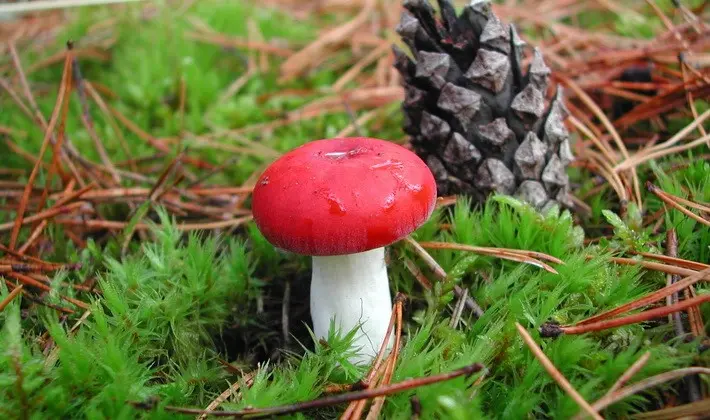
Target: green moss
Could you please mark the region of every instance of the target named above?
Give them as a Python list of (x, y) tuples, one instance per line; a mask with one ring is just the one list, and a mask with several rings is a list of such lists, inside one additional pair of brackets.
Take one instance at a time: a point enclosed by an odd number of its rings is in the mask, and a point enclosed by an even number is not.
[[(83, 310), (63, 318), (18, 296), (0, 315), (0, 413), (1, 417), (112, 418), (174, 418), (163, 406), (205, 407), (240, 377), (232, 368), (258, 372), (252, 385), (221, 405), (226, 409), (280, 405), (318, 398), (329, 383), (351, 384), (359, 379), (367, 367), (349, 365), (351, 332), (332, 332), (326, 343), (315, 340), (308, 329), (308, 280), (311, 260), (274, 249), (251, 222), (231, 235), (183, 234), (162, 210), (150, 241), (132, 243), (126, 258), (120, 255), (120, 236), (77, 249), (56, 225), (47, 230), (53, 246), (46, 259), (84, 263), (80, 271), (54, 274), (46, 302), (67, 306), (59, 295), (91, 300), (91, 313), (73, 330)], [(493, 197), (480, 208), (473, 209), (464, 197), (452, 207), (439, 209), (414, 235), (415, 239), (538, 251), (560, 258), (564, 264), (552, 264), (558, 275), (533, 266), (452, 250), (430, 250), (449, 275), (447, 284), (437, 281), (433, 291), (424, 290), (402, 263), (407, 257), (429, 275), (428, 269), (406, 243), (389, 246), (391, 291), (407, 293), (403, 345), (393, 381), (445, 372), (479, 361), (486, 366), (486, 374), (460, 378), (388, 396), (382, 418), (405, 419), (412, 416), (412, 397), (419, 402), (422, 418), (569, 418), (580, 410), (530, 353), (515, 327), (516, 321), (528, 329), (550, 359), (589, 402), (600, 398), (628, 367), (648, 350), (652, 356), (633, 381), (683, 366), (708, 364), (707, 355), (697, 351), (697, 343), (673, 338), (669, 325), (662, 323), (637, 324), (585, 335), (541, 339), (536, 329), (548, 320), (569, 324), (632, 301), (665, 284), (665, 276), (638, 268), (614, 264), (609, 257), (625, 250), (664, 250), (664, 231), (675, 229), (679, 238), (679, 257), (702, 262), (710, 261), (710, 228), (667, 208), (660, 231), (642, 225), (638, 220), (664, 208), (662, 202), (644, 190), (645, 215), (631, 211), (619, 217), (615, 198), (607, 188), (587, 199), (593, 214), (583, 217), (554, 209), (544, 216), (510, 197)], [(107, 60), (80, 59), (83, 77), (116, 93), (106, 101), (156, 138), (181, 138), (192, 155), (219, 164), (232, 156), (204, 145), (196, 136), (263, 123), (325, 95), (340, 73), (319, 69), (286, 84), (279, 84), (277, 66), (251, 77), (236, 95), (217, 102), (232, 83), (246, 73), (248, 53), (195, 41), (188, 36), (195, 18), (224, 35), (246, 36), (249, 19), (254, 21), (267, 40), (280, 39), (297, 48), (312, 40), (324, 22), (333, 23), (332, 17), (298, 21), (278, 11), (237, 2), (198, 2), (187, 11), (160, 6), (155, 17), (144, 20), (138, 7), (127, 7), (117, 14), (102, 8), (77, 9), (74, 22), (57, 38), (56, 52), (71, 38), (80, 49), (101, 21), (114, 17), (116, 41)], [(706, 147), (649, 163), (639, 171), (642, 185), (649, 180), (670, 193), (710, 203), (710, 165), (700, 160), (675, 170), (678, 161), (709, 152)], [(257, 130), (247, 137), (282, 153), (310, 140), (332, 136), (352, 122), (345, 112), (305, 120), (276, 130)], [(125, 153), (111, 124), (94, 103), (88, 103), (97, 131), (115, 161), (154, 154), (156, 150), (126, 128), (120, 128), (130, 151)], [(27, 133), (12, 139), (30, 152), (38, 151), (44, 134), (4, 96), (0, 98), (0, 124)], [(611, 25), (624, 35), (641, 37), (659, 29), (660, 21), (649, 13), (641, 22), (621, 15), (608, 22), (602, 12), (582, 16), (584, 26)], [(239, 185), (270, 157), (250, 153), (209, 180), (217, 184)], [(674, 392), (669, 385), (620, 401), (603, 412), (615, 419), (655, 406), (661, 391)], [(74, 95), (67, 124), (70, 139), (85, 157), (98, 162), (98, 155), (80, 119), (81, 110)], [(32, 83), (52, 87), (37, 97), (45, 116), (52, 111), (60, 75), (60, 64), (30, 73)], [(382, 110), (385, 120), (362, 128), (366, 133), (395, 140), (403, 137), (398, 103)], [(485, 310), (480, 319), (465, 311), (457, 327), (451, 327), (454, 284), (466, 289)], [(282, 335), (282, 300), (286, 281), (292, 285), (289, 344)], [(29, 168), (0, 141), (2, 167)], [(345, 406), (318, 409), (293, 418), (337, 418)], [(96, 278), (100, 293), (79, 293), (66, 285)], [(24, 65), (38, 62), (51, 52), (22, 51)], [(597, 245), (586, 245), (584, 239), (601, 230), (613, 236)], [(581, 194), (595, 187), (580, 169), (571, 174), (582, 183)], [(226, 133), (211, 138), (216, 143), (238, 145), (239, 139)], [(109, 216), (126, 215), (125, 207), (104, 205)], [(131, 402), (154, 402), (154, 410), (136, 409)], [(186, 89), (184, 115), (178, 105), (182, 83)], [(670, 121), (669, 130), (676, 131), (690, 120)], [(303, 94), (282, 94), (289, 88), (310, 90)], [(697, 293), (707, 293), (707, 284), (697, 284)], [(670, 1), (656, 2), (670, 12)], [(0, 300), (9, 293), (2, 282)], [(698, 102), (700, 113), (708, 103)], [(10, 211), (2, 219), (13, 220)]]

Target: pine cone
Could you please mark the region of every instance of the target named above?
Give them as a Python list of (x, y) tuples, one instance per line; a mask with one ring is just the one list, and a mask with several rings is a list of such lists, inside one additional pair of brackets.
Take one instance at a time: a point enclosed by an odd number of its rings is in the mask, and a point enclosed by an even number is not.
[(471, 196), (475, 202), (481, 203), (493, 192), (516, 196), (542, 210), (556, 204), (563, 208), (571, 207), (567, 167), (573, 159), (569, 141), (569, 134), (563, 122), (567, 115), (560, 88), (549, 98), (547, 94), (551, 70), (547, 67), (539, 50), (535, 48), (532, 61), (525, 74), (521, 68), (523, 42), (512, 25), (502, 23), (492, 11), (489, 1), (474, 0), (458, 15), (449, 0), (439, 0), (439, 17), (428, 0), (405, 0), (403, 13), (396, 30), (413, 55), (413, 60), (401, 49), (394, 45), (395, 65), (402, 77), (406, 95), (402, 107), (404, 114), (404, 131), (411, 136), (411, 143), (416, 153), (425, 160), (435, 176), (440, 195), (463, 194)]

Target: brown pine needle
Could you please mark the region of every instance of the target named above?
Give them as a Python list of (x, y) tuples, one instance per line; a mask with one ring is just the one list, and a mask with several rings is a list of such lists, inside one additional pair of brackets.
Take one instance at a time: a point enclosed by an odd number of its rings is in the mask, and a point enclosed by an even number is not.
[[(363, 399), (369, 399), (385, 395), (391, 395), (398, 392), (449, 380), (463, 376), (471, 376), (485, 368), (481, 363), (474, 363), (446, 373), (429, 376), (407, 379), (394, 384), (330, 396), (305, 402), (265, 408), (247, 408), (236, 411), (209, 411), (198, 409), (164, 406), (163, 409), (167, 411), (188, 414), (205, 414), (217, 417), (227, 417), (242, 418), (247, 416), (254, 418), (272, 417), (276, 415), (282, 415), (300, 412), (310, 409), (325, 407)], [(152, 409), (152, 403), (130, 402), (135, 408)]]
[(390, 43), (383, 40), (381, 45), (371, 51), (341, 76), (332, 86), (333, 91), (338, 92), (342, 91), (344, 87), (358, 76), (363, 70), (366, 67), (373, 63), (390, 50)]
[(710, 374), (710, 369), (701, 367), (691, 367), (687, 368), (683, 368), (660, 374), (650, 377), (621, 389), (613, 393), (602, 398), (593, 404), (593, 409), (599, 411), (629, 396), (653, 387), (687, 375), (704, 374)]
[(258, 41), (240, 39), (233, 37), (229, 37), (218, 33), (186, 32), (185, 35), (187, 38), (206, 43), (217, 45), (224, 47), (239, 48), (256, 51), (273, 55), (279, 57), (290, 57), (294, 52), (290, 49), (281, 47), (265, 42), (256, 42)]
[[(253, 384), (254, 378), (257, 374), (257, 370), (244, 375), (241, 379), (241, 381), (236, 381), (231, 385), (214, 400), (208, 405), (205, 411), (212, 411), (216, 409), (225, 401), (237, 392), (240, 388), (243, 381), (246, 386), (249, 387)], [(203, 413), (198, 415), (195, 420), (203, 420), (207, 418), (207, 413)]]
[(679, 142), (685, 138), (689, 134), (703, 123), (706, 119), (710, 118), (710, 110), (707, 110), (692, 122), (682, 129), (669, 139), (662, 143), (653, 146), (644, 150), (631, 158), (628, 158), (617, 165), (614, 169), (617, 172), (627, 169), (633, 165), (637, 165), (647, 160), (648, 155), (665, 150)]
[(673, 264), (677, 266), (689, 269), (698, 271), (710, 268), (710, 265), (688, 260), (683, 259), (676, 257), (672, 257), (660, 254), (656, 254), (645, 252), (640, 252), (637, 254), (648, 258), (653, 259), (667, 263)]
[(29, 177), (18, 208), (15, 222), (11, 234), (9, 245), (9, 249), (14, 249), (19, 235), (20, 229), (23, 224), (24, 216), (32, 189), (39, 171), (40, 164), (45, 153), (50, 143), (50, 140), (53, 134), (54, 128), (58, 120), (63, 101), (65, 100), (66, 93), (70, 88), (71, 78), (70, 78), (72, 62), (71, 58), (71, 54), (66, 54), (64, 68), (61, 82), (51, 118), (45, 133), (36, 162)]
[[(415, 240), (411, 236), (407, 236), (404, 240), (408, 243), (437, 277), (439, 280), (444, 281), (447, 279), (447, 273), (425, 249)], [(424, 287), (428, 290), (432, 288), (431, 283), (413, 262), (407, 258), (405, 261), (406, 266), (420, 283)], [(473, 312), (475, 316), (479, 318), (483, 316), (484, 312), (478, 303), (471, 297), (467, 295), (465, 302), (467, 308)], [(465, 294), (459, 285), (454, 285), (454, 293), (459, 299)]]
[(658, 420), (679, 419), (700, 419), (710, 411), (710, 399), (707, 398), (699, 401), (687, 404), (665, 408), (657, 410), (642, 413), (638, 413), (631, 416), (632, 419)]
[(604, 319), (612, 318), (612, 317), (647, 305), (660, 300), (692, 285), (704, 279), (710, 281), (710, 267), (708, 269), (701, 271), (672, 284), (672, 285), (664, 287), (641, 298), (623, 305), (611, 310), (576, 323), (577, 326), (594, 323)]
[[(392, 335), (392, 332), (395, 327), (395, 323), (399, 320), (398, 313), (401, 313), (401, 308), (406, 297), (403, 294), (399, 293), (395, 296), (388, 328), (386, 331), (385, 338), (381, 344), (378, 352), (375, 358), (365, 379), (361, 380), (360, 385), (365, 389), (372, 389), (376, 384), (377, 377), (385, 373), (386, 364), (382, 366), (382, 362)], [(339, 419), (341, 420), (354, 419), (359, 419), (367, 401), (367, 399), (351, 402)], [(387, 360), (391, 357), (392, 353), (389, 353)]]
[[(104, 115), (105, 119), (109, 124), (113, 130), (113, 132), (126, 156), (131, 156), (130, 149), (116, 120), (113, 116), (100, 94), (97, 92), (92, 83), (84, 79), (84, 87), (86, 91)], [(137, 172), (138, 170), (135, 163), (132, 159), (130, 162), (132, 171)]]
[(468, 245), (443, 242), (418, 242), (423, 248), (440, 249), (461, 250), (518, 262), (529, 264), (543, 269), (554, 274), (559, 274), (554, 268), (536, 258), (528, 256), (532, 254), (540, 258), (558, 263), (562, 263), (559, 259), (545, 254), (532, 251), (493, 248), (472, 246)]
[[(669, 196), (659, 188), (647, 181), (647, 188), (655, 195), (665, 203), (670, 206), (678, 210), (687, 216), (698, 222), (707, 226), (710, 226), (710, 220), (705, 219), (695, 214), (689, 210), (677, 203), (674, 199)], [(710, 139), (710, 134), (707, 138)]]
[(605, 396), (609, 396), (625, 385), (627, 382), (643, 368), (649, 359), (651, 355), (651, 353), (647, 351), (635, 362), (628, 368), (609, 390)]
[[(643, 267), (649, 269), (669, 274), (675, 274), (685, 276), (689, 276), (698, 272), (696, 270), (659, 263), (650, 261), (646, 261), (629, 258), (617, 257), (611, 257), (610, 261), (620, 264), (627, 265), (638, 265)], [(587, 259), (593, 258), (592, 256), (588, 256)]]
[(632, 160), (628, 160), (617, 166), (619, 171), (635, 167), (648, 161), (675, 154), (706, 144), (710, 139), (710, 134), (709, 134), (683, 145), (668, 148), (640, 156)]
[[(22, 220), (19, 226), (26, 224), (32, 223), (57, 216), (57, 215), (69, 213), (87, 204), (87, 202), (76, 202), (62, 206), (51, 208), (22, 219)], [(0, 224), (0, 232), (13, 229), (18, 226), (17, 221)]]
[(546, 337), (553, 337), (561, 334), (572, 335), (582, 334), (590, 332), (601, 331), (618, 327), (646, 321), (663, 317), (676, 312), (682, 311), (693, 306), (697, 306), (710, 301), (710, 294), (705, 294), (697, 297), (685, 300), (670, 306), (667, 305), (628, 316), (581, 325), (564, 327), (546, 324), (541, 329)]
[(606, 147), (606, 143), (602, 143), (599, 139), (597, 135), (593, 132), (581, 121), (572, 115), (567, 118), (576, 128), (592, 141), (592, 142), (600, 151), (606, 159), (606, 162), (611, 165), (616, 161), (616, 158), (612, 155), (613, 151)]
[[(175, 228), (181, 231), (206, 230), (229, 228), (240, 226), (252, 220), (253, 216), (243, 216), (245, 217), (236, 218), (220, 221), (197, 223), (178, 223)], [(85, 220), (63, 219), (57, 219), (55, 223), (66, 225), (81, 226), (90, 229), (96, 229), (119, 230), (124, 229), (128, 224), (128, 222), (101, 220)], [(138, 223), (134, 226), (136, 230), (147, 230), (152, 229), (151, 225), (144, 223)], [(158, 228), (161, 226), (156, 224)]]
[[(596, 103), (574, 81), (563, 75), (558, 75), (564, 84), (573, 90), (582, 101), (594, 114), (603, 124), (611, 136), (622, 155), (626, 160), (630, 157), (627, 149), (616, 129)], [(631, 174), (635, 199), (637, 205), (641, 208), (643, 204), (641, 197), (641, 192), (639, 180), (636, 172), (635, 167), (631, 167)]]
[(521, 336), (535, 357), (542, 365), (548, 373), (573, 400), (593, 418), (603, 420), (603, 418), (597, 412), (574, 388), (562, 374), (546, 356), (527, 331), (516, 321), (516, 326)]
[(23, 288), (23, 285), (19, 285), (19, 286), (14, 288), (0, 303), (0, 312), (2, 312), (9, 303), (18, 295), (22, 292)]
[[(390, 385), (401, 347), (402, 325), (402, 300), (399, 300), (395, 311), (397, 319), (397, 329), (395, 337), (395, 342), (388, 361), (382, 380), (378, 385)], [(376, 420), (381, 412), (386, 396), (379, 396), (374, 399), (370, 410), (365, 420)]]
[[(12, 277), (26, 285), (35, 287), (47, 292), (51, 291), (51, 288), (43, 283), (36, 280), (26, 275), (16, 272), (10, 272), (3, 274), (9, 277)], [(89, 308), (89, 305), (83, 302), (73, 298), (67, 296), (59, 295), (60, 298), (77, 306), (85, 310)]]
[(376, 0), (365, 0), (361, 10), (353, 19), (327, 32), (304, 48), (289, 57), (286, 61), (281, 64), (281, 76), (280, 81), (287, 82), (300, 75), (310, 67), (314, 61), (314, 57), (318, 57), (324, 52), (345, 42), (359, 28), (365, 23), (375, 9), (377, 3)]

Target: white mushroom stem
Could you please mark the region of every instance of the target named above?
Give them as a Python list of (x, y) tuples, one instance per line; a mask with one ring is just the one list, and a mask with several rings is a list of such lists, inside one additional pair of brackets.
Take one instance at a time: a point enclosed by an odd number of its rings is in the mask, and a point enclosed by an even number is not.
[[(360, 324), (353, 343), (359, 355), (349, 360), (354, 363), (369, 362), (376, 356), (386, 335), (392, 311), (392, 304), (383, 247), (359, 253), (334, 256), (312, 256), (312, 276), (310, 305), (315, 337), (327, 339), (329, 331), (331, 319), (335, 319), (336, 330), (343, 336)], [(391, 337), (388, 347), (392, 345)]]

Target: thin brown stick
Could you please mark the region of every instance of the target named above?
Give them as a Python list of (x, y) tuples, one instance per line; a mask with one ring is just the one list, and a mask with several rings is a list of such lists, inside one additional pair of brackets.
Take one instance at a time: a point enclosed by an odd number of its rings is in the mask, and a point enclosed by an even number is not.
[(587, 413), (596, 419), (604, 420), (597, 412), (574, 388), (569, 382), (547, 357), (527, 331), (520, 324), (516, 322), (516, 326), (521, 336), (537, 360), (541, 363), (543, 367), (569, 396)]

